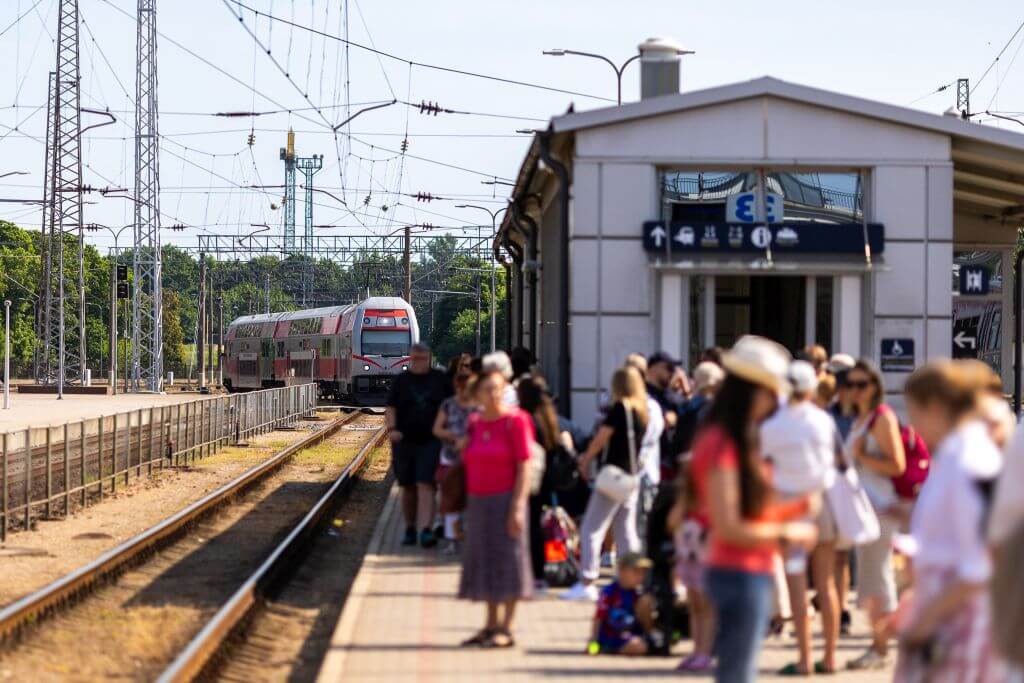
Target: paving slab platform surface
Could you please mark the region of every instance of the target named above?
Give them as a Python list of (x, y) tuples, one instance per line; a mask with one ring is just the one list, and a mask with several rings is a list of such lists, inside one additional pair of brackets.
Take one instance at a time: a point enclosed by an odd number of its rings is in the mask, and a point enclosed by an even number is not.
[(212, 396), (193, 393), (143, 394), (123, 394), (103, 396), (66, 394), (61, 400), (54, 395), (21, 394), (11, 391), (11, 408), (7, 410), (0, 409), (0, 433), (60, 424), (155, 406), (168, 405), (208, 398)]
[[(504, 650), (461, 649), (458, 644), (483, 624), (483, 605), (455, 599), (460, 569), (457, 561), (440, 556), (437, 552), (399, 546), (399, 537), (402, 529), (396, 489), (384, 511), (337, 626), (319, 676), (319, 682), (490, 680), (508, 681), (553, 680), (621, 681), (630, 678), (676, 681), (689, 676), (709, 680), (708, 676), (683, 675), (672, 670), (690, 648), (689, 640), (676, 646), (673, 658), (633, 658), (583, 655), (594, 605), (561, 601), (553, 594), (520, 604), (516, 622), (517, 647)], [(761, 659), (761, 681), (784, 680), (771, 673), (797, 658), (793, 639), (783, 637), (767, 640)], [(890, 681), (892, 670), (869, 672), (846, 672), (820, 679), (845, 683)], [(861, 654), (868, 643), (863, 631), (839, 642), (839, 663)]]

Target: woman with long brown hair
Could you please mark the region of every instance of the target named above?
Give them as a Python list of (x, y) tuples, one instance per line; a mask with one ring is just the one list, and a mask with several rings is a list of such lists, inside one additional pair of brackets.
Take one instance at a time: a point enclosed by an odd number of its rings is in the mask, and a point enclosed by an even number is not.
[(581, 524), (581, 580), (560, 597), (566, 599), (597, 600), (597, 590), (594, 584), (599, 575), (600, 549), (608, 527), (612, 526), (617, 549), (623, 553), (640, 551), (641, 545), (637, 528), (637, 516), (641, 473), (640, 452), (648, 420), (647, 392), (640, 372), (631, 366), (615, 370), (610, 387), (613, 404), (587, 449), (579, 459), (579, 468), (585, 478), (591, 477), (590, 464), (601, 454), (600, 469)]
[[(544, 378), (536, 375), (524, 375), (518, 380), (517, 393), (520, 408), (531, 416), (533, 423), (537, 443), (542, 446), (549, 460), (552, 452), (560, 445), (561, 435), (558, 424), (558, 418), (553, 402), (548, 393), (548, 388)], [(544, 506), (551, 503), (552, 489), (549, 481), (549, 477), (545, 476), (537, 493), (530, 496), (529, 503), (530, 551), (533, 574), (539, 586), (546, 587), (542, 582), (544, 577), (544, 540), (541, 522)]]
[(706, 561), (705, 586), (716, 613), (715, 653), (719, 659), (715, 677), (718, 682), (741, 683), (755, 680), (757, 655), (769, 622), (774, 587), (773, 572), (780, 545), (811, 546), (817, 536), (814, 524), (794, 520), (810, 511), (807, 499), (798, 499), (784, 504), (773, 502), (770, 467), (760, 455), (757, 426), (777, 409), (779, 395), (785, 391), (785, 377), (789, 362), (787, 351), (767, 339), (747, 336), (721, 357), (727, 374), (695, 438), (690, 468), (699, 510), (705, 513), (710, 523), (710, 541)]

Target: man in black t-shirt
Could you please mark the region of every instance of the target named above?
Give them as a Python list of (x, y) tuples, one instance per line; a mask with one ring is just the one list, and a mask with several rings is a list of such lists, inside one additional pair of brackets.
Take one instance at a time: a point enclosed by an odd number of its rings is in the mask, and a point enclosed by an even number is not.
[(402, 490), (402, 507), (406, 525), (402, 545), (414, 545), (417, 541), (417, 522), (420, 530), (419, 541), (423, 547), (433, 547), (437, 541), (432, 530), (434, 518), (435, 474), (439, 461), (440, 443), (433, 435), (433, 425), (441, 403), (446, 398), (448, 384), (444, 373), (431, 367), (431, 353), (428, 346), (419, 342), (411, 348), (409, 371), (396, 376), (386, 404), (386, 426), (392, 446), (392, 461), (397, 481)]

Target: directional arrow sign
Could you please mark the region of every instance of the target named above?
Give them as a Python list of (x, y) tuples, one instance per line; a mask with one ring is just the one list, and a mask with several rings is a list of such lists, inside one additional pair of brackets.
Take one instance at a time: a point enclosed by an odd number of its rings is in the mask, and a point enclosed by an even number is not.
[(665, 229), (660, 225), (656, 225), (650, 232), (650, 238), (653, 240), (656, 247), (661, 248), (664, 240), (667, 236)]
[(953, 341), (956, 346), (961, 349), (969, 349), (973, 350), (976, 349), (976, 338), (972, 337), (966, 336), (962, 330), (954, 336)]

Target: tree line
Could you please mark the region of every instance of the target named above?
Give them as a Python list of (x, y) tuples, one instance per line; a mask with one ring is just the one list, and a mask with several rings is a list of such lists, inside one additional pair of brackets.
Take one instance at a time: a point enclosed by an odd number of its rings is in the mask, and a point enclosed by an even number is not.
[[(265, 256), (243, 261), (206, 259), (212, 318), (211, 340), (216, 343), (222, 316), (224, 328), (238, 316), (266, 312), (268, 291), (271, 312), (344, 304), (371, 296), (402, 296), (405, 272), (399, 256), (366, 251), (357, 255), (352, 265), (346, 267), (326, 259), (312, 262), (312, 289), (303, 307), (301, 271), (308, 265), (303, 256)], [(505, 270), (457, 248), (455, 237), (433, 239), (426, 254), (412, 262), (413, 300), (423, 339), (428, 340), (441, 360), (475, 349), (477, 289), (479, 283), (481, 303), (481, 349), (490, 347), (490, 267), (496, 267), (497, 346), (503, 349), (507, 322), (505, 312)], [(13, 377), (31, 378), (37, 349), (36, 312), (39, 305), (44, 251), (40, 234), (0, 219), (0, 299), (11, 300), (11, 360)], [(199, 258), (177, 246), (162, 246), (163, 340), (165, 370), (184, 378), (195, 373), (200, 271)], [(87, 367), (92, 368), (93, 378), (106, 377), (109, 361), (110, 285), (115, 259), (87, 243), (84, 254)], [(119, 368), (122, 375), (130, 354), (130, 305), (119, 303)], [(77, 259), (77, 235), (65, 235), (65, 258)], [(115, 262), (128, 265), (131, 274), (131, 253), (125, 252)]]

